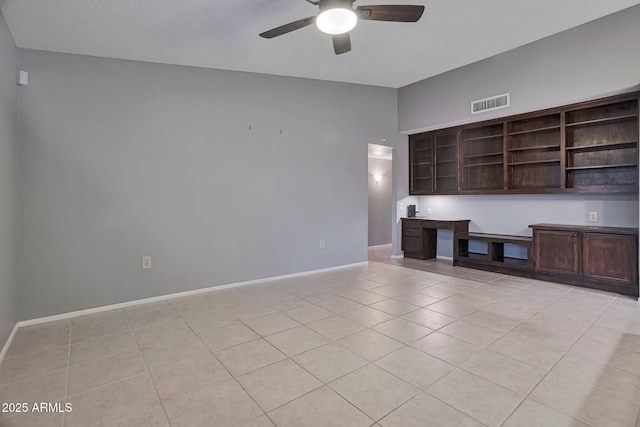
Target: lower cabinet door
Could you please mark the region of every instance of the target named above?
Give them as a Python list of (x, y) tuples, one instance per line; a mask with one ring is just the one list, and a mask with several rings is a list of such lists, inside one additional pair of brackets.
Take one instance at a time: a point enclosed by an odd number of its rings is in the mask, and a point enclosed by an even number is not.
[(421, 237), (402, 235), (402, 250), (409, 252), (422, 252), (422, 241)]
[(568, 275), (579, 275), (579, 241), (578, 232), (549, 230), (535, 230), (535, 271)]
[(638, 243), (635, 235), (623, 235), (596, 233), (583, 233), (583, 276), (589, 279), (607, 281), (619, 284), (637, 286)]

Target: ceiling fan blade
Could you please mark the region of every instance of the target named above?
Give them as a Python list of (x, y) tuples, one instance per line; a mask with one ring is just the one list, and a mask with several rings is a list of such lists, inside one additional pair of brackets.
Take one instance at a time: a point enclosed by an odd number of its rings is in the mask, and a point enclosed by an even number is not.
[(402, 22), (417, 22), (421, 17), (425, 8), (423, 5), (370, 5), (368, 6), (360, 6), (356, 8), (358, 14), (360, 19), (381, 21)]
[(338, 55), (349, 52), (351, 49), (351, 45), (349, 33), (344, 33), (346, 34), (334, 35), (332, 36), (335, 54)]
[(292, 22), (259, 34), (259, 36), (268, 39), (276, 37), (293, 31), (299, 29), (303, 28), (314, 23), (315, 21), (315, 16), (312, 16)]

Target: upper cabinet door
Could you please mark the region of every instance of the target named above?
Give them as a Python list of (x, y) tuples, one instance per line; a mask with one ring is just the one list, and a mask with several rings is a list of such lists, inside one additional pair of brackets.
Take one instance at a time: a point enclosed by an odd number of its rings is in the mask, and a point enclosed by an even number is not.
[(434, 166), (435, 170), (434, 179), (434, 191), (437, 193), (455, 193), (459, 191), (458, 174), (458, 132), (454, 131), (446, 133), (434, 135)]
[(434, 191), (434, 151), (433, 147), (434, 143), (432, 135), (421, 135), (410, 136), (409, 145), (409, 191), (411, 195), (417, 195), (432, 194)]

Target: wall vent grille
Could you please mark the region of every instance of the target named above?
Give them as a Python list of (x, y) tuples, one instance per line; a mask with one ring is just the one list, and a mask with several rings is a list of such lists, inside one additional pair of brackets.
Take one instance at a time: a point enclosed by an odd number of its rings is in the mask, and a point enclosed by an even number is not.
[(510, 103), (510, 94), (508, 93), (490, 97), (474, 101), (471, 102), (471, 114), (476, 114), (503, 108), (509, 107)]

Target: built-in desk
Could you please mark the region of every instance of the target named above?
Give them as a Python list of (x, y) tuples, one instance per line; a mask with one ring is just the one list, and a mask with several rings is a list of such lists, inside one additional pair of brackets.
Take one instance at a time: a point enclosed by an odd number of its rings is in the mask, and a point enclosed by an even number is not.
[(402, 218), (402, 239), (401, 248), (404, 252), (405, 258), (428, 259), (435, 258), (437, 253), (437, 229), (446, 229), (453, 230), (454, 254), (457, 250), (458, 235), (468, 233), (468, 227), (470, 220), (427, 219), (423, 218)]

